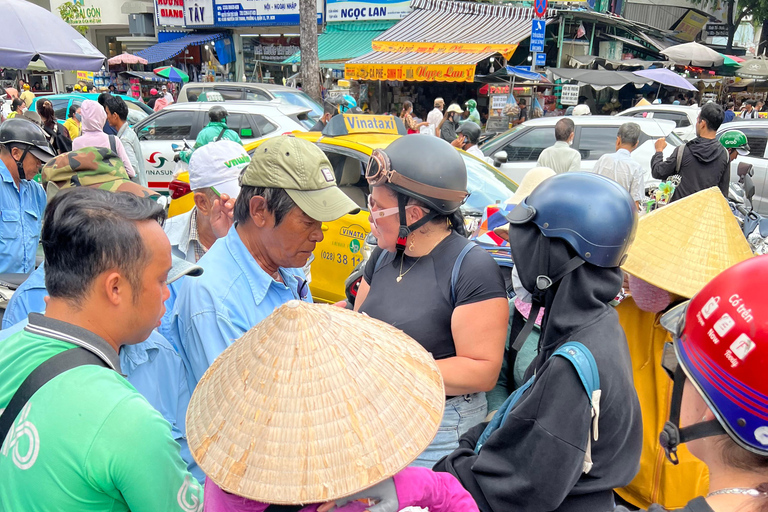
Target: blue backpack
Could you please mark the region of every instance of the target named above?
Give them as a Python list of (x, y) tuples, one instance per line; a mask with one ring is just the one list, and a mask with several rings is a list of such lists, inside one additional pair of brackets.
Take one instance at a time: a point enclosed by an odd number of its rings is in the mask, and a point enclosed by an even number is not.
[[(589, 349), (579, 342), (571, 341), (562, 345), (550, 357), (563, 357), (571, 363), (576, 371), (590, 402), (592, 410), (592, 420), (582, 472), (587, 473), (592, 469), (591, 446), (592, 440), (597, 441), (598, 437), (599, 406), (601, 393), (597, 366), (594, 358)], [(478, 440), (474, 452), (479, 454), (484, 444), (493, 433), (503, 425), (509, 413), (527, 390), (533, 385), (536, 375), (534, 374), (520, 387), (511, 394), (499, 409), (493, 418), (488, 424)]]

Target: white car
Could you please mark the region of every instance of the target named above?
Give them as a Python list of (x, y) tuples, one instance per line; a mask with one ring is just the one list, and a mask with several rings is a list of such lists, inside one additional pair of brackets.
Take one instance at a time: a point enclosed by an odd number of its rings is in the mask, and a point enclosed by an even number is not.
[(674, 131), (682, 140), (686, 142), (696, 138), (696, 129), (695, 127), (700, 110), (700, 107), (676, 105), (658, 104), (630, 108), (618, 114), (620, 116), (626, 116), (638, 118), (673, 121), (675, 125)]
[(716, 133), (718, 138), (725, 132), (731, 130), (740, 130), (746, 135), (750, 149), (750, 154), (743, 156), (738, 156), (731, 164), (731, 181), (736, 182), (739, 178), (737, 172), (739, 163), (748, 163), (753, 166), (754, 174), (752, 178), (755, 188), (755, 194), (752, 200), (753, 208), (763, 216), (768, 216), (768, 159), (768, 120), (760, 119), (741, 120), (737, 118), (734, 121), (722, 124)]
[(140, 141), (150, 188), (167, 192), (168, 184), (172, 181), (175, 167), (174, 158), (174, 146), (182, 147), (186, 139), (189, 146), (193, 146), (197, 135), (209, 123), (208, 110), (215, 105), (223, 106), (228, 111), (227, 122), (228, 127), (237, 132), (244, 145), (259, 139), (271, 137), (296, 130), (307, 131), (315, 124), (308, 115), (311, 109), (280, 102), (229, 101), (225, 103), (209, 102), (176, 103), (166, 107), (138, 123), (134, 128)]
[[(642, 134), (638, 148), (632, 152), (632, 157), (642, 165), (646, 172), (645, 179), (646, 186), (659, 181), (651, 178), (650, 160), (655, 152), (654, 141), (659, 138), (665, 138), (668, 144), (663, 153), (665, 157), (669, 156), (675, 148), (684, 142), (673, 132), (674, 124), (670, 121), (659, 121), (640, 118), (630, 119), (617, 116), (573, 116), (568, 118), (575, 123), (575, 134), (572, 147), (581, 153), (581, 171), (591, 171), (597, 161), (602, 155), (615, 152), (616, 137), (619, 127), (626, 122), (636, 122), (641, 128)], [(486, 156), (492, 158), (496, 167), (513, 181), (520, 183), (527, 171), (534, 167), (542, 150), (555, 144), (554, 126), (563, 117), (545, 117), (530, 120), (484, 143), (480, 148)]]

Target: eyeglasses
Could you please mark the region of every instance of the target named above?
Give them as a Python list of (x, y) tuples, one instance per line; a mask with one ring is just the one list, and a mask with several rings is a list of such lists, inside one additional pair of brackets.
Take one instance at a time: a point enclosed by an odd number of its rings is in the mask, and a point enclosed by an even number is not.
[[(383, 209), (374, 210), (371, 200), (371, 195), (369, 194), (367, 201), (368, 209), (370, 213), (371, 218), (371, 222), (376, 229), (379, 229), (376, 223), (377, 219), (379, 219), (397, 214), (399, 211), (399, 207), (395, 207)], [(417, 205), (406, 205), (406, 208), (421, 208), (426, 214), (430, 211)]]
[(305, 300), (308, 296), (309, 292), (308, 281), (304, 279), (299, 276), (295, 276), (297, 283), (297, 294), (300, 300)]

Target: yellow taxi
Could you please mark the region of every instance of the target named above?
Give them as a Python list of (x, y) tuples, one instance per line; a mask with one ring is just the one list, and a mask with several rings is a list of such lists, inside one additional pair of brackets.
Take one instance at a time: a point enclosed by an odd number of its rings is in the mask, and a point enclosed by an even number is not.
[[(364, 170), (373, 151), (385, 148), (396, 139), (408, 133), (398, 117), (361, 114), (344, 114), (333, 117), (322, 132), (293, 132), (294, 136), (313, 142), (325, 153), (333, 167), (338, 186), (360, 207), (360, 211), (323, 224), (324, 238), (316, 247), (311, 265), (310, 289), (315, 302), (336, 302), (345, 299), (344, 282), (356, 265), (364, 259), (365, 241), (370, 232), (367, 207), (368, 185), (364, 177)], [(517, 190), (517, 185), (490, 165), (459, 149), (464, 159), (468, 174), (468, 190), (471, 194), (461, 209), (470, 223), (479, 223), (487, 205), (505, 202)], [(244, 146), (249, 153), (259, 146), (264, 140), (259, 140)], [(189, 198), (181, 197), (170, 202), (172, 209), (174, 201)], [(186, 212), (193, 204), (187, 203)], [(425, 158), (429, 155), (418, 155)]]

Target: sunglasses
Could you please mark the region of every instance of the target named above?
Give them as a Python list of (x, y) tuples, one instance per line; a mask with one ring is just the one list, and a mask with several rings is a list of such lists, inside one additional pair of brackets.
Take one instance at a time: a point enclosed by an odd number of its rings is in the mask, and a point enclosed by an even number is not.
[(297, 281), (297, 294), (300, 300), (305, 300), (308, 296), (309, 290), (308, 281), (298, 276), (294, 276)]

